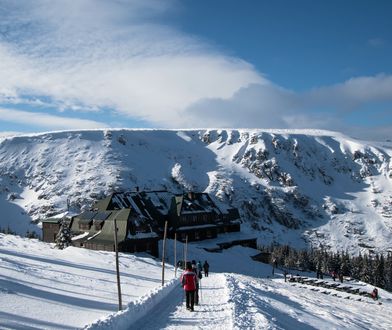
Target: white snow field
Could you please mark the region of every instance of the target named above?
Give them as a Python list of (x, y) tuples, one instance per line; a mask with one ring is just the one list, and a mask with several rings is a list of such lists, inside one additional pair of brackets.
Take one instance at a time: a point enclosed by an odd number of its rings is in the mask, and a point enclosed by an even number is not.
[[(53, 245), (16, 236), (0, 234), (0, 329), (225, 329), (392, 329), (392, 294), (380, 289), (381, 304), (363, 296), (296, 283), (284, 282), (282, 274), (277, 272), (272, 277), (271, 266), (256, 262), (249, 258), (258, 252), (250, 248), (236, 247), (217, 253), (209, 253), (203, 250), (203, 242), (189, 244), (188, 260), (208, 260), (211, 266), (210, 276), (201, 279), (200, 305), (192, 312), (185, 310), (183, 292), (172, 266), (174, 259), (173, 252), (174, 242), (169, 239), (167, 266), (165, 270), (165, 286), (161, 286), (161, 262), (144, 254), (120, 254), (120, 266), (123, 309), (119, 313), (115, 267), (115, 256), (113, 252), (93, 251), (70, 247), (63, 250), (54, 249)], [(370, 291), (374, 288), (364, 283), (350, 280), (349, 285)], [(183, 251), (183, 246), (178, 242), (176, 251)], [(205, 242), (209, 246), (213, 242)]]

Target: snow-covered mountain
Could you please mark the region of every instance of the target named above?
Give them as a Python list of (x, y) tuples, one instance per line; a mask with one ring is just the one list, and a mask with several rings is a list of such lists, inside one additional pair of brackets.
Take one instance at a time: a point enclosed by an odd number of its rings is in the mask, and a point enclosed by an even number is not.
[(392, 143), (362, 142), (334, 132), (306, 130), (122, 130), (69, 131), (2, 138), (0, 142), (0, 228), (9, 228), (23, 235), (26, 230), (38, 229), (31, 221), (39, 224), (40, 219), (66, 210), (68, 206), (74, 212), (90, 206), (92, 202), (114, 191), (135, 189), (148, 190), (166, 189), (175, 192), (194, 190), (209, 192), (222, 207), (226, 205), (238, 207), (243, 219), (242, 230), (258, 237), (260, 244), (268, 244), (273, 241), (298, 247), (321, 246), (337, 250), (348, 250), (356, 254), (359, 250), (382, 251), (392, 251)]

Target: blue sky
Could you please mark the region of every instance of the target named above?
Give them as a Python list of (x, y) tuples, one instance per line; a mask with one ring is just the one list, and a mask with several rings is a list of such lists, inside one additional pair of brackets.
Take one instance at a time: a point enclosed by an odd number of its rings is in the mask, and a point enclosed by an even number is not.
[(34, 132), (54, 130), (109, 127), (186, 128), (200, 127), (255, 128), (307, 128), (336, 130), (361, 138), (383, 140), (392, 139), (392, 1), (268, 1), (200, 0), (196, 1), (156, 0), (111, 1), (99, 0), (52, 1), (48, 0), (25, 1), (0, 0), (0, 132)]
[(364, 1), (358, 0), (330, 1), (281, 1), (244, 1), (222, 0), (202, 1), (185, 1), (186, 5), (181, 14), (174, 19), (176, 25), (183, 31), (208, 38), (214, 42), (226, 52), (253, 64), (259, 72), (264, 74), (275, 83), (288, 89), (301, 90), (338, 83), (355, 76), (367, 76), (392, 71), (392, 46), (390, 37), (392, 33), (392, 1)]

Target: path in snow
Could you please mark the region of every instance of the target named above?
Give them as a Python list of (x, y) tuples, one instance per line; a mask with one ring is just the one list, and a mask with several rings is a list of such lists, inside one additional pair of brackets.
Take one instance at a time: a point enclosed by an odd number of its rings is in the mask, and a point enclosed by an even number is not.
[(183, 290), (179, 283), (178, 287), (167, 298), (162, 300), (148, 315), (130, 326), (130, 329), (193, 329), (197, 328), (222, 329), (232, 329), (232, 312), (231, 305), (228, 301), (228, 295), (225, 274), (210, 274), (210, 277), (204, 277), (201, 281), (200, 302), (193, 313), (185, 309), (185, 299)]
[[(306, 330), (351, 329), (392, 329), (390, 314), (391, 307), (389, 294), (383, 292), (384, 297), (382, 306), (370, 300), (356, 301), (351, 298), (358, 298), (354, 295), (349, 299), (345, 299), (292, 285), (281, 280), (260, 279), (242, 275), (227, 274), (226, 278), (230, 300), (233, 305), (233, 329), (302, 329)], [(343, 296), (351, 295), (336, 291)]]

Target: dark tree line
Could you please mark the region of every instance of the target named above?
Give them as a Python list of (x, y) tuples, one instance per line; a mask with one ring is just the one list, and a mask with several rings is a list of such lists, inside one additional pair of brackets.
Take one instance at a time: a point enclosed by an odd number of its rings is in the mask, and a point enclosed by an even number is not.
[(292, 248), (287, 245), (281, 246), (267, 246), (261, 247), (261, 252), (269, 252), (271, 255), (271, 260), (275, 261), (278, 267), (282, 267), (294, 270), (307, 271), (311, 271), (325, 275), (329, 275), (333, 272), (347, 276), (387, 290), (392, 292), (392, 253), (382, 254), (360, 254), (357, 256), (351, 256), (346, 252), (340, 252), (334, 253), (323, 250), (297, 250)]
[[(16, 232), (9, 228), (11, 227), (7, 226), (7, 228), (4, 228), (0, 227), (0, 233), (11, 235), (18, 236)], [(34, 230), (32, 231), (27, 230), (26, 234), (25, 232), (25, 237), (32, 239), (39, 239), (40, 237)]]

